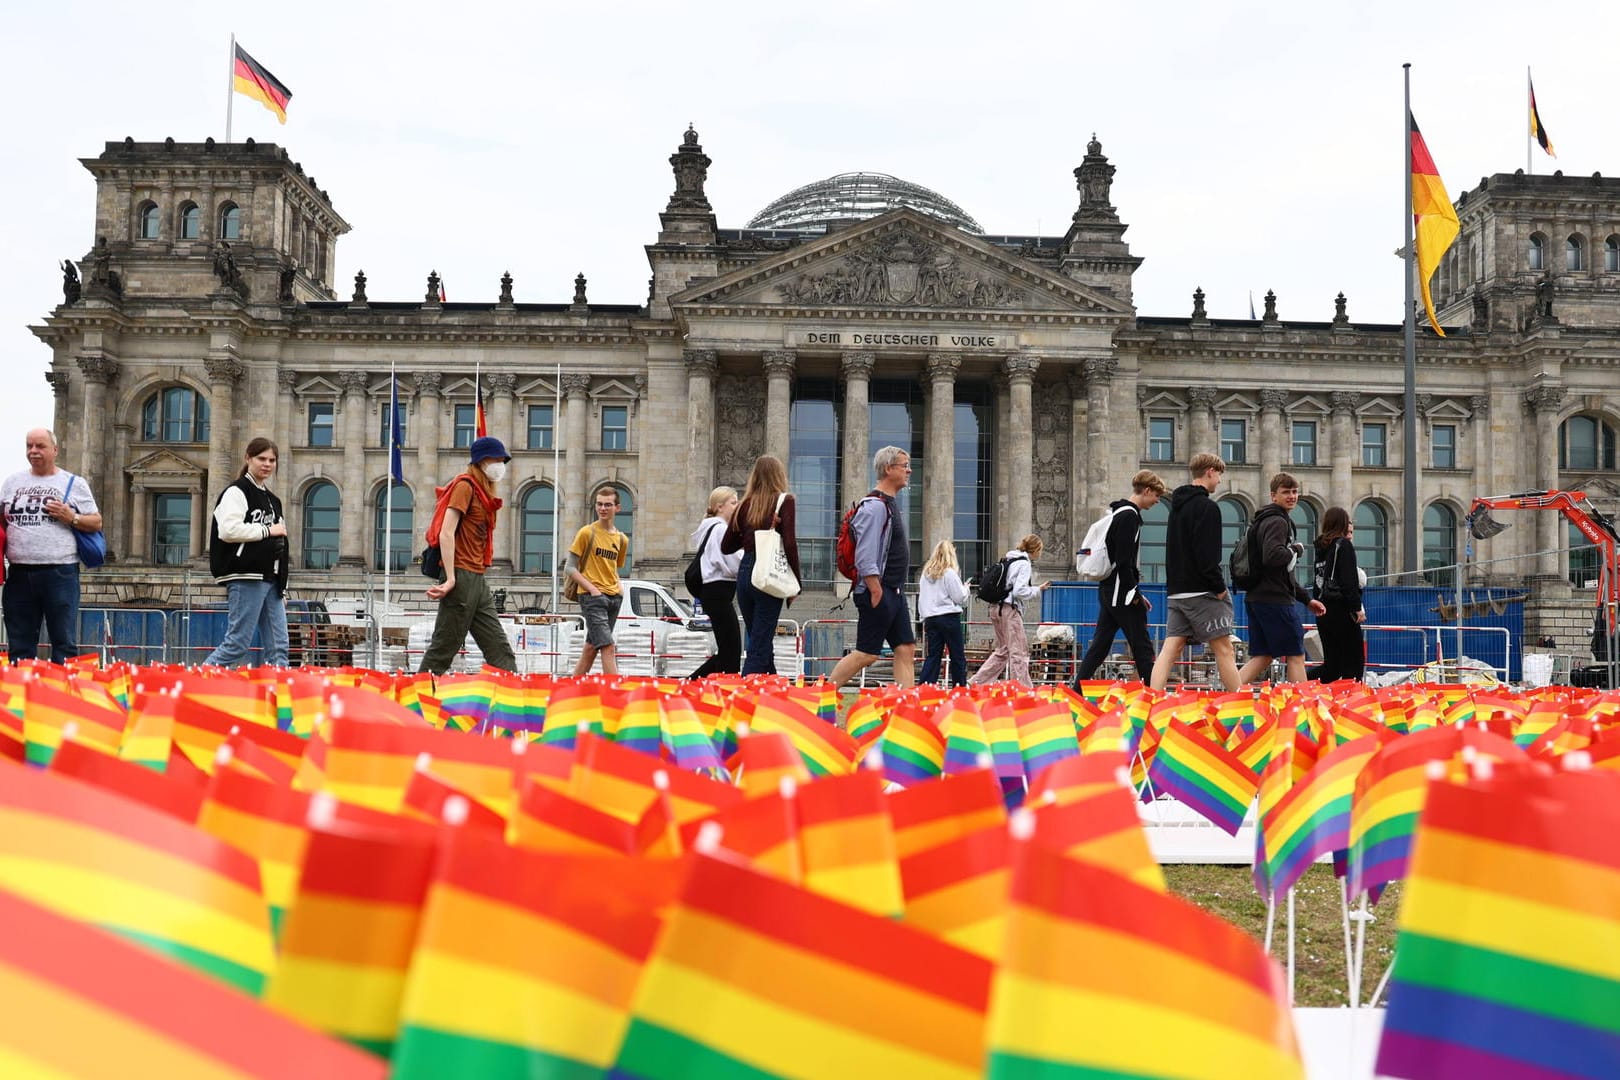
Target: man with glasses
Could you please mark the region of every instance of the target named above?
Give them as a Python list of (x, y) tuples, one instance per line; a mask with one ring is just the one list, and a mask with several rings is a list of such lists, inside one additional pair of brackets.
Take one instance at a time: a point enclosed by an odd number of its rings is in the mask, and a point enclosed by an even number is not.
[(613, 632), (622, 602), (619, 572), (627, 558), (628, 536), (616, 528), (615, 520), (620, 508), (618, 491), (611, 485), (601, 485), (594, 494), (595, 521), (579, 529), (568, 554), (565, 570), (581, 591), (578, 599), (586, 625), (586, 641), (573, 673), (577, 677), (589, 672), (596, 659), (600, 655), (603, 674), (617, 674), (616, 651)]

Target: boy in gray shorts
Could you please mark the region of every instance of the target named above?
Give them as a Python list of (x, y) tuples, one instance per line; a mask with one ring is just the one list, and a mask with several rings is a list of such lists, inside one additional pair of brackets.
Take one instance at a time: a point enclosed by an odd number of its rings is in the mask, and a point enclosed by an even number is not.
[(1195, 454), (1189, 463), (1191, 482), (1176, 489), (1170, 496), (1171, 507), (1166, 540), (1166, 563), (1168, 598), (1167, 636), (1154, 664), (1151, 686), (1161, 690), (1167, 686), (1174, 666), (1188, 642), (1204, 643), (1215, 660), (1224, 689), (1234, 692), (1240, 685), (1232, 641), (1234, 607), (1222, 571), (1221, 516), (1211, 497), (1224, 476), (1225, 462), (1208, 452)]

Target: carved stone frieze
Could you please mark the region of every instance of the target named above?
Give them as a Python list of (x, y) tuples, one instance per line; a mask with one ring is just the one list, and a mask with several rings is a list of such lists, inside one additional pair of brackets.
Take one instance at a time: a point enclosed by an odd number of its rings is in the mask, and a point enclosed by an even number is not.
[(1117, 372), (1119, 365), (1118, 360), (1112, 357), (1093, 357), (1085, 360), (1083, 366), (1085, 378), (1088, 384), (1110, 382)]
[(1362, 395), (1358, 392), (1350, 391), (1336, 391), (1331, 394), (1330, 399), (1332, 411), (1336, 414), (1353, 414), (1360, 403)]
[(418, 394), (436, 396), (440, 394), (443, 380), (443, 373), (436, 370), (418, 372), (415, 379)]
[(1032, 478), (1034, 531), (1042, 537), (1046, 555), (1067, 562), (1072, 548), (1068, 509), (1072, 501), (1073, 486), (1070, 474), (1072, 433), (1072, 408), (1058, 383), (1043, 383), (1033, 395), (1033, 457)]
[(1285, 407), (1288, 397), (1287, 391), (1276, 388), (1264, 388), (1259, 391), (1258, 396), (1262, 410), (1270, 409), (1280, 411)]
[(77, 363), (87, 382), (106, 385), (116, 381), (119, 370), (117, 361), (102, 355), (86, 355), (77, 357)]
[(1524, 396), (1525, 405), (1533, 412), (1555, 411), (1561, 407), (1566, 395), (1565, 387), (1553, 385), (1541, 385), (1528, 390)]
[(564, 373), (561, 377), (561, 387), (565, 396), (570, 398), (583, 397), (589, 392), (591, 378), (588, 374), (580, 373)]
[(363, 395), (366, 391), (370, 376), (369, 371), (352, 369), (342, 371), (337, 374), (338, 382), (345, 394)]
[(240, 360), (230, 356), (215, 356), (204, 359), (204, 365), (210, 383), (235, 383), (245, 375), (245, 366)]
[(1027, 292), (994, 279), (982, 269), (962, 261), (942, 247), (906, 231), (898, 231), (852, 252), (822, 274), (808, 273), (784, 281), (778, 286), (785, 301), (810, 305), (879, 305), (934, 308), (1005, 308), (1029, 303)]
[(726, 374), (717, 378), (715, 407), (717, 483), (729, 483), (741, 489), (756, 458), (766, 451), (766, 390), (764, 380), (757, 377)]
[(1475, 395), (1470, 398), (1470, 406), (1475, 417), (1482, 417), (1488, 414), (1490, 409), (1490, 400), (1488, 395)]
[(488, 387), (492, 395), (512, 395), (515, 391), (517, 379), (515, 373), (497, 372), (483, 378), (484, 385)]
[(300, 378), (299, 373), (295, 370), (287, 368), (279, 368), (277, 372), (277, 383), (279, 391), (287, 393), (293, 393)]
[(712, 349), (687, 349), (684, 353), (684, 358), (689, 375), (712, 378), (718, 373), (718, 360), (716, 351)]
[(1188, 388), (1187, 393), (1188, 402), (1194, 409), (1212, 409), (1215, 403), (1217, 394), (1215, 387), (1201, 386), (1193, 386)]

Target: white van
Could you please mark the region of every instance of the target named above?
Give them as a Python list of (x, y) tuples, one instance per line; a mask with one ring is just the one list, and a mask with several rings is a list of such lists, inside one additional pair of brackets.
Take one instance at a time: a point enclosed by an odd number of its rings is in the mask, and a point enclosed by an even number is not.
[[(621, 594), (623, 601), (614, 634), (618, 669), (621, 673), (679, 677), (689, 674), (715, 652), (715, 643), (706, 618), (696, 619), (687, 603), (677, 598), (661, 583), (642, 579), (621, 579)], [(571, 671), (583, 645), (584, 631), (579, 629), (570, 634), (565, 671)], [(571, 605), (564, 605), (563, 614), (578, 610)]]

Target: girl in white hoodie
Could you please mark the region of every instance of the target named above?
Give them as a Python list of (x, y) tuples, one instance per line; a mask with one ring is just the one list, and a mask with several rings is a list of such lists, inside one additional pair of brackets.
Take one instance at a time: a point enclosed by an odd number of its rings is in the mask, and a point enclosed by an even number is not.
[(693, 532), (691, 541), (698, 552), (704, 580), (699, 597), (716, 639), (716, 653), (687, 677), (696, 680), (715, 673), (738, 673), (741, 663), (741, 633), (734, 603), (738, 570), (743, 554), (740, 550), (729, 555), (721, 553), (721, 540), (739, 502), (736, 490), (728, 486), (719, 486), (712, 490), (708, 505), (708, 515)]
[(924, 624), (926, 652), (920, 683), (937, 683), (945, 654), (949, 655), (949, 680), (952, 687), (965, 685), (966, 669), (961, 613), (970, 596), (960, 576), (956, 550), (950, 540), (940, 540), (923, 569), (920, 581), (919, 612)]

